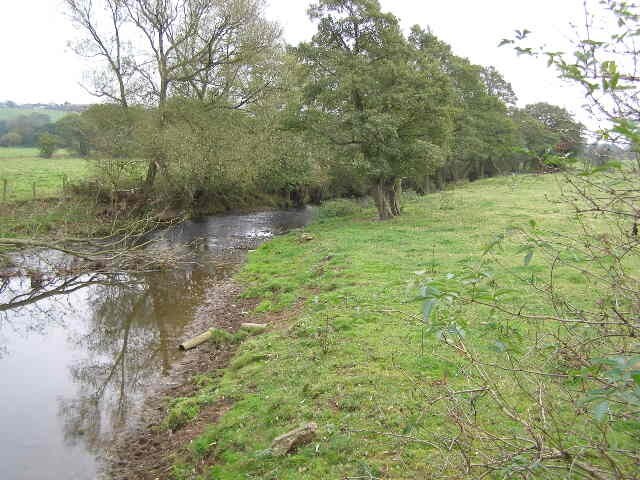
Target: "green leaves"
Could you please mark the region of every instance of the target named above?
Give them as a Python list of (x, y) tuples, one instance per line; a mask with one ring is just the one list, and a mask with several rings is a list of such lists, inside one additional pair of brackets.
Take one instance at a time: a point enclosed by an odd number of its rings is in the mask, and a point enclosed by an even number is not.
[(524, 30), (515, 30), (516, 39), (518, 40), (522, 40), (526, 38), (530, 33), (533, 33), (531, 31), (527, 29), (522, 29)]
[(422, 299), (425, 299), (422, 310), (423, 323), (428, 324), (430, 320), (431, 315), (434, 309), (437, 305), (439, 300), (443, 295), (441, 291), (433, 286), (428, 284), (421, 287), (420, 291)]
[[(307, 67), (301, 109), (310, 120), (310, 130), (317, 134), (316, 141), (329, 143), (337, 154), (330, 156), (335, 169), (358, 177), (370, 187), (392, 182), (398, 178), (422, 178), (433, 173), (447, 159), (452, 141), (454, 100), (451, 78), (433, 54), (434, 39), (430, 33), (417, 30), (412, 31), (410, 41), (404, 37), (395, 16), (381, 11), (378, 2), (366, 0), (321, 0), (312, 10), (312, 17), (318, 20), (318, 30), (312, 41), (297, 49), (299, 60)], [(358, 169), (353, 164), (354, 156), (359, 158)]]
[(428, 325), (430, 318), (431, 314), (438, 301), (436, 298), (432, 298), (424, 302), (423, 309), (423, 322)]
[(535, 251), (531, 250), (529, 251), (528, 251), (524, 258), (524, 265), (527, 266), (529, 265), (533, 257)]
[(601, 421), (605, 419), (605, 417), (609, 412), (609, 401), (603, 401), (598, 403), (593, 407), (592, 412), (593, 416), (597, 421)]

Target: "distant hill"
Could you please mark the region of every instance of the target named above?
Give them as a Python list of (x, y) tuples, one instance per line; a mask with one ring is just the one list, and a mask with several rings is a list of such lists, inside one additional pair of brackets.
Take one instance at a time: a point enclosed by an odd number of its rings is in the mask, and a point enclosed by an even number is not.
[(43, 114), (49, 116), (51, 122), (55, 122), (67, 114), (75, 112), (80, 112), (89, 107), (87, 105), (59, 104), (26, 104), (20, 105), (13, 102), (0, 102), (0, 121), (5, 121), (23, 115), (28, 115), (34, 113)]

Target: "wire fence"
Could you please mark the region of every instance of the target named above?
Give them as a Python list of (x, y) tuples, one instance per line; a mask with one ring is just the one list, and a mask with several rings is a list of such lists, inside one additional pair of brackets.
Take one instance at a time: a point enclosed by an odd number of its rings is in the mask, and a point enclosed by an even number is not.
[(68, 190), (69, 183), (69, 179), (66, 174), (62, 174), (42, 180), (33, 180), (10, 178), (0, 178), (1, 198), (2, 203), (9, 203), (17, 201), (31, 200), (53, 198), (58, 198), (64, 196)]

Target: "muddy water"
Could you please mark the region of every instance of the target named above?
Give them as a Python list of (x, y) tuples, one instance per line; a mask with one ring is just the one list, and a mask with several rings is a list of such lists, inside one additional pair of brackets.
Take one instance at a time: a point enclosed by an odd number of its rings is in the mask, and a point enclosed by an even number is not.
[[(136, 412), (144, 398), (144, 391), (162, 376), (168, 374), (180, 354), (176, 346), (185, 326), (191, 321), (197, 308), (208, 294), (212, 280), (229, 275), (230, 269), (244, 258), (243, 253), (274, 235), (303, 226), (310, 220), (311, 212), (307, 209), (214, 217), (188, 222), (160, 234), (157, 241), (162, 248), (175, 248), (189, 253), (191, 262), (174, 271), (133, 276), (108, 277), (92, 275), (52, 280), (41, 286), (34, 278), (20, 277), (0, 281), (0, 480), (94, 479), (100, 476), (100, 457), (118, 434), (136, 421)], [(4, 307), (10, 300), (19, 306), (8, 309)]]

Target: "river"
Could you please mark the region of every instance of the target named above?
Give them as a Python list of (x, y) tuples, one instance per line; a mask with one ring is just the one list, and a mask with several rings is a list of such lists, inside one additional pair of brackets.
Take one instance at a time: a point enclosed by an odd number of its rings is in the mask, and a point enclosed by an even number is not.
[[(103, 455), (117, 436), (135, 422), (147, 389), (170, 371), (181, 355), (176, 346), (186, 326), (193, 320), (195, 312), (210, 292), (212, 280), (226, 277), (244, 260), (246, 252), (273, 236), (306, 225), (312, 217), (312, 209), (301, 209), (209, 217), (182, 223), (157, 235), (157, 248), (171, 248), (187, 252), (191, 261), (172, 271), (110, 277), (88, 274), (75, 277), (57, 278), (42, 288), (33, 277), (20, 276), (0, 279), (0, 306), (18, 302), (16, 307), (0, 309), (0, 480), (92, 480), (99, 477)], [(38, 264), (37, 259), (26, 259)]]

